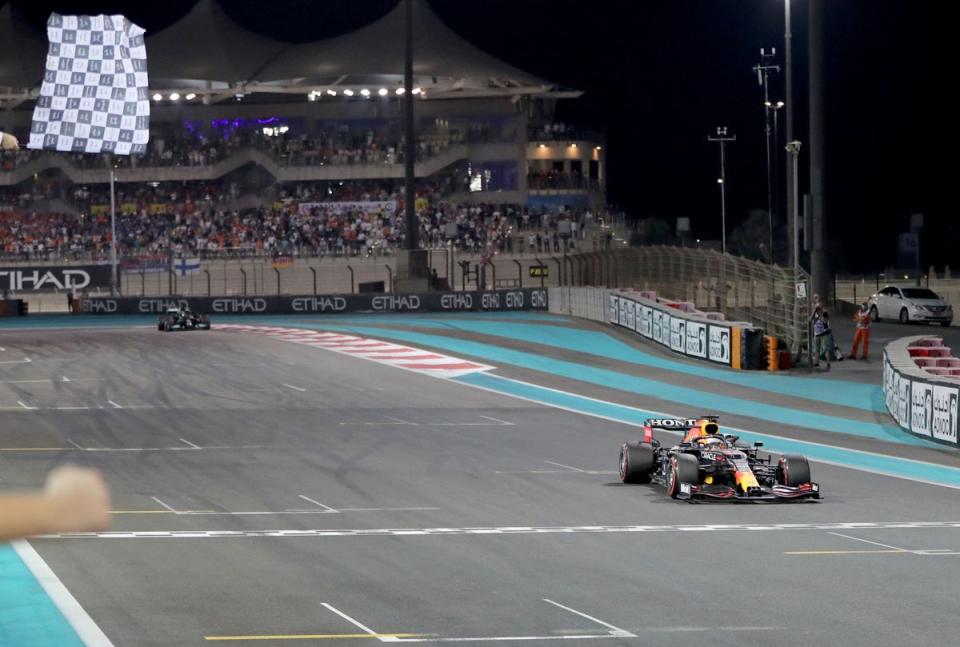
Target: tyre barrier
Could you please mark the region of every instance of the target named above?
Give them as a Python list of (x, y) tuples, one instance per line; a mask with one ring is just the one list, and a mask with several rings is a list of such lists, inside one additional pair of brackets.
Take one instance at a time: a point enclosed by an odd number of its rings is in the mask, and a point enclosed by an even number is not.
[(200, 314), (326, 314), (380, 312), (400, 313), (486, 311), (542, 311), (548, 309), (548, 293), (547, 289), (525, 288), (479, 291), (457, 292), (344, 294), (340, 295), (186, 297), (87, 297), (80, 299), (76, 312), (84, 314), (160, 314), (171, 308), (187, 307)]
[[(902, 429), (916, 436), (956, 448), (960, 448), (958, 441), (958, 396), (960, 392), (960, 378), (949, 375), (936, 375), (925, 369), (927, 362), (918, 363), (917, 359), (930, 357), (930, 353), (918, 353), (918, 349), (929, 348), (944, 349), (939, 338), (923, 335), (902, 338), (886, 344), (883, 356), (883, 389), (886, 407), (890, 415)], [(946, 356), (951, 349), (946, 348)]]
[(609, 294), (609, 323), (624, 327), (675, 352), (691, 358), (729, 366), (735, 369), (767, 369), (768, 363), (763, 331), (749, 323), (724, 321), (720, 313), (701, 313), (688, 304), (680, 302), (659, 301), (653, 293), (628, 294), (621, 292)]

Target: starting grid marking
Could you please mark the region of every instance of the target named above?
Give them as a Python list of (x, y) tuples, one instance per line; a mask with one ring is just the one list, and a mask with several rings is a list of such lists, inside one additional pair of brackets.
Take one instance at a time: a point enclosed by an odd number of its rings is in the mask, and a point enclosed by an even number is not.
[(588, 533), (597, 534), (687, 532), (813, 530), (926, 529), (960, 528), (960, 521), (934, 521), (930, 522), (847, 522), (825, 523), (668, 525), (596, 526), (538, 526), (405, 528), (355, 529), (310, 529), (221, 531), (217, 530), (201, 531), (117, 531), (36, 535), (36, 539), (111, 538), (127, 539), (138, 538), (238, 538), (347, 537), (382, 536), (402, 537), (419, 536), (496, 535), (539, 534), (569, 534)]
[(306, 329), (236, 324), (217, 325), (218, 330), (261, 334), (287, 341), (373, 361), (383, 364), (441, 378), (453, 378), (472, 373), (493, 370), (495, 367), (439, 353), (379, 340), (337, 333)]

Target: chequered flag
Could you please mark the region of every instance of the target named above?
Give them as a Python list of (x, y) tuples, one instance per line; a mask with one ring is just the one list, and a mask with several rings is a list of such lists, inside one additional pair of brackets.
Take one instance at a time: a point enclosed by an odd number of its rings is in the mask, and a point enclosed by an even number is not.
[(87, 153), (144, 154), (148, 140), (150, 111), (144, 30), (121, 15), (65, 16), (52, 13), (47, 25), (49, 48), (41, 91), (34, 110), (28, 148)]

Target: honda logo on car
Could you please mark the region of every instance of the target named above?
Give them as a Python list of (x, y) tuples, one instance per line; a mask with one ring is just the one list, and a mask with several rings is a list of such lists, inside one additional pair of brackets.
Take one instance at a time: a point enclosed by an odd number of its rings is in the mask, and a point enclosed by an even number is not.
[(665, 428), (686, 429), (697, 425), (698, 421), (697, 419), (648, 419), (645, 424), (652, 427)]

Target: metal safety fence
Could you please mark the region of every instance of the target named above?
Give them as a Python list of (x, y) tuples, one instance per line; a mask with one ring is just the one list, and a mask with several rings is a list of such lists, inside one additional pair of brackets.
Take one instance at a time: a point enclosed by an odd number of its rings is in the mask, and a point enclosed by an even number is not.
[(728, 320), (749, 322), (785, 342), (790, 349), (795, 351), (809, 344), (810, 285), (808, 273), (723, 254), (710, 250), (664, 246), (622, 248), (609, 252), (589, 253), (570, 257), (572, 267), (572, 285), (587, 285), (655, 291), (665, 298), (693, 303), (698, 310), (722, 312)]

